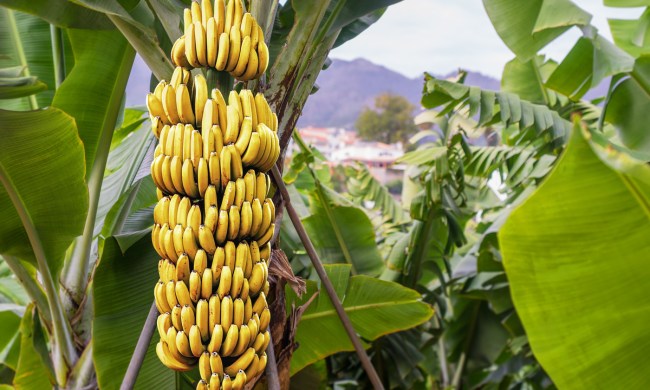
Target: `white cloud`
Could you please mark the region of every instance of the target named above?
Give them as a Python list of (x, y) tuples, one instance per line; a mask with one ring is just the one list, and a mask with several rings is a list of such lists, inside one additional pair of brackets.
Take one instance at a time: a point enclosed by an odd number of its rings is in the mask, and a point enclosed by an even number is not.
[[(425, 70), (436, 74), (446, 74), (460, 68), (479, 71), (499, 78), (505, 63), (514, 56), (501, 40), (492, 26), (480, 0), (405, 0), (397, 4), (390, 6), (382, 18), (359, 36), (331, 52), (332, 57), (345, 59), (364, 58), (402, 73), (410, 77), (419, 77)], [(592, 22), (606, 38), (611, 39), (606, 18), (635, 18), (643, 11), (639, 9), (615, 9), (603, 7), (602, 0), (574, 0), (577, 5), (594, 15)], [(557, 60), (561, 60), (581, 34), (575, 27), (541, 52)]]

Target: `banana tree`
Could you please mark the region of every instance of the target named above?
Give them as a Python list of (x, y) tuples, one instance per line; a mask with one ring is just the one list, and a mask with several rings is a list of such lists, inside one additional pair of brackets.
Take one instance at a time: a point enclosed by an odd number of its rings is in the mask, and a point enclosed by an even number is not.
[[(124, 90), (137, 52), (151, 68), (155, 80), (171, 77), (170, 44), (182, 34), (182, 14), (189, 2), (167, 1), (106, 2), (93, 0), (24, 2), (0, 0), (3, 31), (0, 38), (0, 66), (3, 76), (0, 87), (3, 146), (0, 156), (0, 214), (6, 222), (0, 230), (0, 254), (23, 288), (16, 293), (5, 287), (0, 292), (15, 305), (5, 311), (8, 338), (2, 363), (7, 373), (2, 379), (15, 388), (84, 387), (119, 388), (153, 299), (150, 288), (156, 281), (155, 255), (149, 237), (156, 194), (149, 172), (155, 141), (143, 110), (124, 107)], [(270, 67), (265, 77), (258, 83), (249, 83), (248, 87), (263, 92), (279, 119), (282, 151), (286, 148), (297, 120), (331, 49), (353, 38), (378, 19), (394, 0), (347, 2), (343, 0), (315, 2), (296, 0), (281, 4), (277, 1), (247, 1), (246, 6), (260, 23), (270, 48)], [(298, 316), (294, 312), (285, 317), (284, 284), (296, 280), (281, 269), (281, 263), (279, 269), (271, 272), (276, 298), (272, 303), (274, 344), (283, 384), (287, 384)], [(184, 388), (192, 385), (192, 375), (175, 375), (158, 362), (151, 344), (135, 385), (141, 388)], [(412, 326), (423, 319), (398, 323), (371, 321), (371, 334), (387, 333)], [(399, 285), (394, 285), (425, 317), (429, 309)], [(345, 297), (352, 302), (366, 287), (357, 279), (361, 288), (350, 288)]]

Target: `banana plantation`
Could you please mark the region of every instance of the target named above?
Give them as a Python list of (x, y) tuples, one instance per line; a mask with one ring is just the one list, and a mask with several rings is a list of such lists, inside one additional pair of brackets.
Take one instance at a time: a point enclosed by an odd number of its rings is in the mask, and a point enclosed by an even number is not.
[[(405, 167), (401, 197), (396, 197), (362, 164), (337, 165), (299, 136), (296, 127), (306, 102), (317, 92), (316, 77), (328, 71), (330, 51), (361, 35), (399, 0), (116, 0), (0, 0), (0, 389), (441, 389), (646, 389), (650, 384), (650, 283), (650, 130), (650, 0), (602, 0), (608, 8), (647, 7), (638, 19), (608, 19), (612, 39), (594, 26), (591, 14), (570, 0), (484, 0), (476, 3), (512, 56), (503, 69), (499, 91), (466, 84), (466, 71), (445, 79), (423, 73), (421, 104), (430, 127), (413, 135), (398, 162)], [(125, 90), (137, 53), (153, 73), (137, 106), (126, 105)], [(564, 58), (551, 58), (539, 52), (571, 30), (580, 32)], [(475, 141), (488, 136), (487, 146)], [(593, 95), (600, 84), (606, 92)]]

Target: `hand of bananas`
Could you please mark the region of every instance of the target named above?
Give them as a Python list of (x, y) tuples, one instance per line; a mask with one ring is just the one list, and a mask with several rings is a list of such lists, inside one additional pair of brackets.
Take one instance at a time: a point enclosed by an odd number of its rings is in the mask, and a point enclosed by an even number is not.
[(279, 158), (278, 119), (261, 93), (253, 94), (250, 90), (230, 91), (227, 103), (219, 89), (209, 90), (205, 77), (199, 73), (192, 77), (187, 67), (209, 67), (228, 72), (243, 81), (260, 76), (268, 66), (268, 53), (263, 32), (250, 14), (244, 13), (241, 0), (215, 0), (214, 6), (209, 0), (185, 10), (185, 35), (174, 44), (172, 57), (177, 66), (168, 82), (163, 80), (146, 99), (154, 134), (159, 140), (151, 167), (151, 175), (157, 187), (158, 201), (154, 209), (153, 246), (161, 258), (158, 264), (159, 281), (154, 288), (155, 303), (160, 314), (157, 323), (160, 339), (156, 351), (162, 363), (173, 370), (186, 371), (198, 365), (201, 378), (196, 389), (242, 389), (246, 383), (263, 373), (267, 362), (266, 349), (270, 341), (270, 313), (266, 299), (269, 290), (268, 275), (272, 239), (275, 228), (275, 206), (269, 197), (270, 181), (267, 173)]
[(226, 71), (239, 80), (246, 81), (258, 78), (266, 71), (269, 61), (269, 51), (264, 39), (264, 32), (250, 13), (244, 11), (241, 0), (230, 0), (226, 6), (225, 0), (215, 0), (214, 7), (210, 1), (204, 1), (200, 4), (193, 1), (191, 9), (184, 9), (184, 35), (176, 40), (172, 48), (171, 57), (174, 65), (189, 68), (209, 67), (221, 71)]

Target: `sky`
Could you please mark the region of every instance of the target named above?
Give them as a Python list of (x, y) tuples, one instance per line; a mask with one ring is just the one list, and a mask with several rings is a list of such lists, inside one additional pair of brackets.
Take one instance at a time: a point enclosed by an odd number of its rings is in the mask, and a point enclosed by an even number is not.
[[(451, 73), (459, 68), (477, 71), (499, 79), (503, 66), (514, 56), (502, 42), (492, 26), (480, 0), (405, 0), (389, 7), (384, 15), (359, 36), (332, 51), (330, 57), (351, 60), (361, 57), (412, 78), (421, 76), (424, 71), (439, 75)], [(635, 18), (642, 13), (642, 8), (622, 9), (603, 7), (603, 0), (573, 0), (577, 5), (593, 15), (592, 24), (596, 26), (601, 34), (611, 40), (611, 36), (606, 18)], [(562, 60), (581, 33), (574, 27), (540, 52), (558, 61)]]

